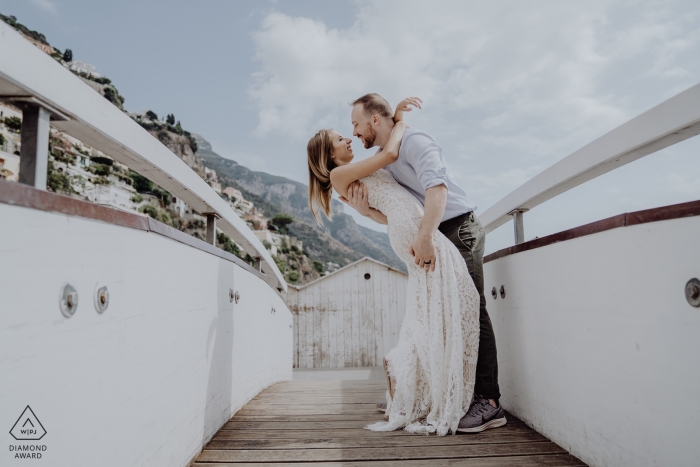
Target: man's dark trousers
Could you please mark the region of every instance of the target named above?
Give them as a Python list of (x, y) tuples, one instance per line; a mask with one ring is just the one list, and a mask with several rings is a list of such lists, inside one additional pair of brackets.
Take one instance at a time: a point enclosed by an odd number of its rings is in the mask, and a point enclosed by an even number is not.
[(474, 393), (484, 398), (498, 400), (500, 396), (498, 381), (498, 368), (496, 342), (492, 324), (486, 309), (486, 299), (484, 293), (483, 257), (485, 241), (485, 236), (482, 225), (476, 216), (471, 212), (440, 223), (439, 229), (458, 249), (465, 261), (471, 276), (480, 296), (480, 336)]

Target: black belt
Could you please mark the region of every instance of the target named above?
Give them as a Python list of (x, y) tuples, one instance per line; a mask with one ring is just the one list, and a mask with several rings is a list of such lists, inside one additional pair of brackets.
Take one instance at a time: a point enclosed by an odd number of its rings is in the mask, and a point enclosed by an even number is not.
[(444, 221), (439, 225), (438, 229), (442, 232), (448, 231), (453, 229), (461, 225), (468, 220), (473, 220), (473, 211), (465, 213), (451, 219)]

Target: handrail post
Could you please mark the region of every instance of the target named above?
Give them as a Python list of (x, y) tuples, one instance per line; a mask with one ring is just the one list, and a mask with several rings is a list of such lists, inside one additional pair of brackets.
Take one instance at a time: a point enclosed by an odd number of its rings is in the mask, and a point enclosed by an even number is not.
[(216, 220), (217, 216), (213, 213), (206, 213), (205, 215), (207, 219), (206, 236), (206, 242), (213, 245), (216, 245)]
[(43, 107), (36, 105), (28, 105), (23, 107), (23, 115), (21, 131), (20, 165), (19, 182), (41, 190), (46, 190), (47, 184), (48, 159), (50, 124), (51, 113)]
[(524, 242), (524, 228), (523, 213), (529, 210), (521, 207), (514, 210), (509, 213), (509, 215), (513, 216), (514, 235), (515, 245), (520, 244)]

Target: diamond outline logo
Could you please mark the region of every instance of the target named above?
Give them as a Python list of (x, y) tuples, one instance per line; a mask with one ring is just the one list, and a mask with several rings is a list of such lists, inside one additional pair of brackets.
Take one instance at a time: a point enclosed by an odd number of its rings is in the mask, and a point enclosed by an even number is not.
[[(45, 436), (47, 432), (29, 405), (28, 405), (17, 420), (13, 426), (9, 433), (17, 440), (40, 440)], [(40, 432), (42, 434), (38, 437), (26, 437), (19, 435), (20, 437), (16, 436), (14, 432), (16, 428), (23, 428), (27, 425), (27, 421), (37, 432), (34, 436), (38, 436)], [(24, 421), (20, 426), (20, 423), (23, 419)]]

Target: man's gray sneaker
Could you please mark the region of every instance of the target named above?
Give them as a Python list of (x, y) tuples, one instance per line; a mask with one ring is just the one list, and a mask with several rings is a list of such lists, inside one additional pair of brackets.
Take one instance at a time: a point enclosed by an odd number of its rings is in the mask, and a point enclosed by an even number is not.
[(504, 410), (500, 404), (496, 409), (489, 403), (488, 399), (479, 398), (471, 405), (468, 411), (460, 421), (457, 431), (461, 432), (474, 433), (481, 432), (488, 429), (502, 426), (507, 423)]
[(381, 402), (376, 404), (377, 409), (381, 412), (382, 412), (386, 413), (387, 407), (387, 402)]

